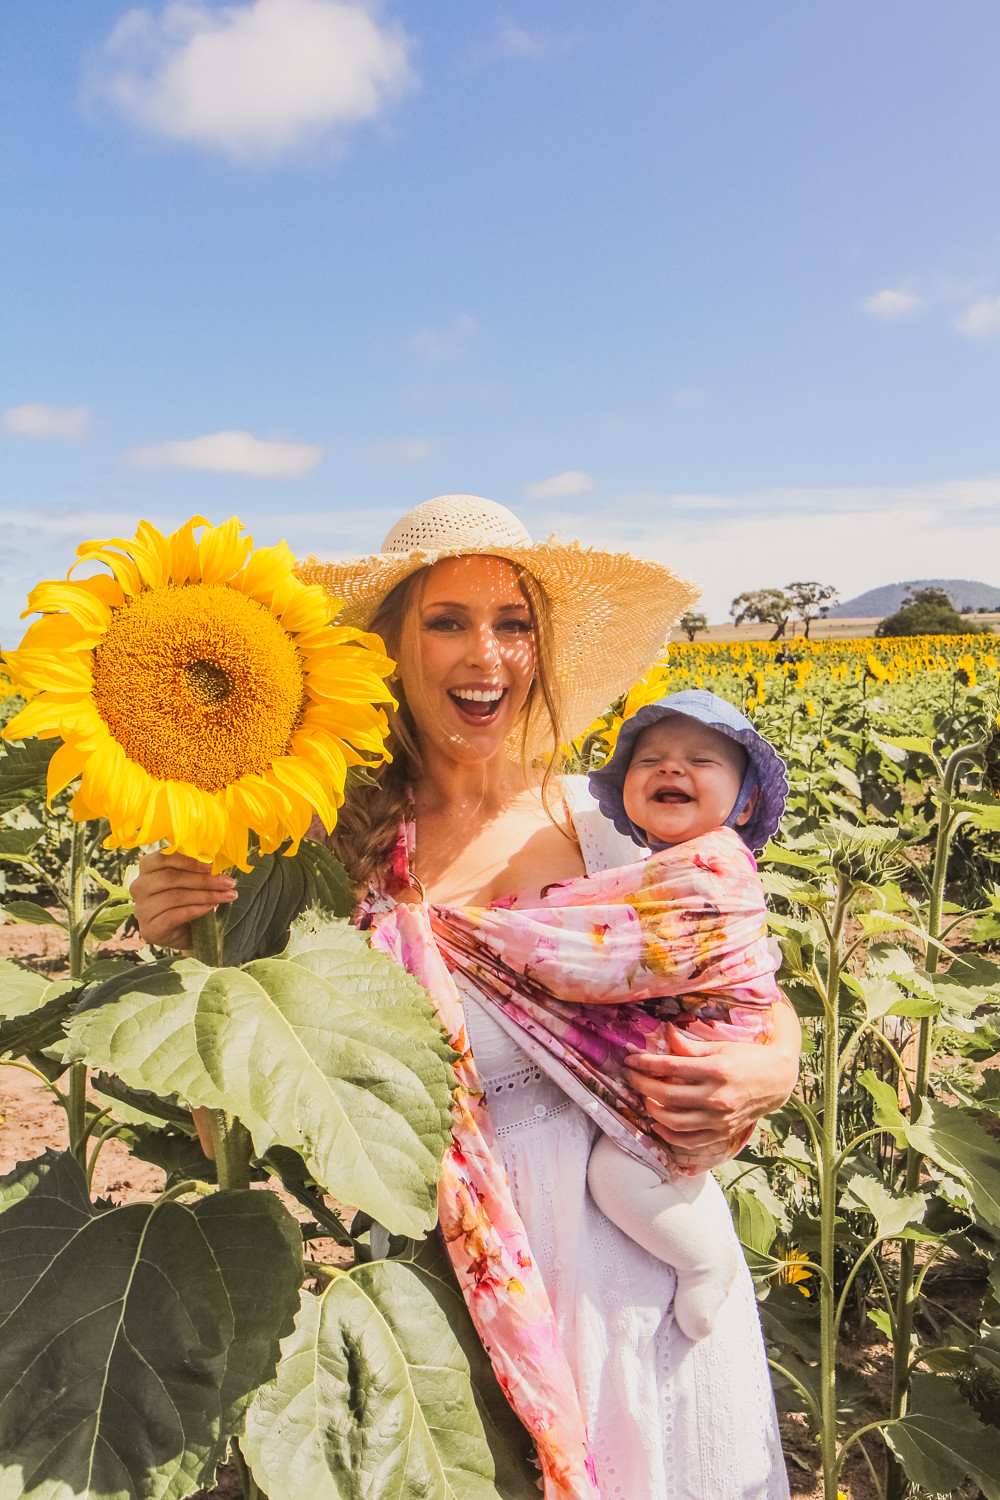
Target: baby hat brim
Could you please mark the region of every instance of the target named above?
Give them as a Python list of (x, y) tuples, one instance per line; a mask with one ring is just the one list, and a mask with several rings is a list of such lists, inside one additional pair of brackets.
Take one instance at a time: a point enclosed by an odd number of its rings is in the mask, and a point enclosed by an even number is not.
[(672, 694), (638, 709), (636, 713), (622, 724), (613, 754), (603, 767), (590, 773), (589, 785), (602, 813), (611, 820), (618, 831), (639, 842), (635, 828), (624, 809), (623, 794), (624, 783), (638, 735), (649, 726), (672, 714), (681, 714), (714, 729), (741, 744), (747, 752), (759, 790), (752, 814), (746, 823), (735, 830), (753, 852), (760, 852), (778, 829), (788, 796), (786, 766), (774, 748), (739, 710), (725, 700), (704, 689), (691, 689)]

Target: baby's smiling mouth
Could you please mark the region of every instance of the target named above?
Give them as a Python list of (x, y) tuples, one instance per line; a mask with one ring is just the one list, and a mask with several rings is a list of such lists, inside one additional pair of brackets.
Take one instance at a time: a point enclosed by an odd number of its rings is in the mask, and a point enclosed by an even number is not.
[(658, 804), (673, 805), (683, 805), (694, 800), (690, 795), (676, 788), (665, 788), (658, 789), (651, 799)]

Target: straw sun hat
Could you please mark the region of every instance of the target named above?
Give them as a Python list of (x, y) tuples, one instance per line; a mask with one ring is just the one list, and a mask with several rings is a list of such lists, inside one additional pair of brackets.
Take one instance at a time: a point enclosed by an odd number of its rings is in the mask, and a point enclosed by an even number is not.
[[(343, 602), (337, 623), (365, 628), (389, 591), (416, 570), (446, 558), (470, 555), (493, 555), (523, 566), (543, 588), (551, 604), (555, 665), (565, 728), (571, 736), (580, 733), (616, 698), (642, 677), (657, 657), (673, 625), (700, 594), (700, 588), (662, 564), (621, 553), (589, 548), (553, 537), (535, 544), (512, 511), (485, 498), (447, 494), (427, 501), (410, 510), (389, 532), (378, 554), (327, 562), (312, 556), (295, 571), (306, 584), (319, 584)], [(540, 727), (537, 735), (528, 735), (533, 752), (547, 748)]]

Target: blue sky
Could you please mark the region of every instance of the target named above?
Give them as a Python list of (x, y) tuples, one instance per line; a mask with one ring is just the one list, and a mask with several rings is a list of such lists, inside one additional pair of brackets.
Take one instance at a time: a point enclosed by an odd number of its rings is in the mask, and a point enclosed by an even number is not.
[(896, 578), (961, 575), (1000, 584), (1000, 111), (1000, 9), (993, 0), (645, 0), (353, 5), (339, 0), (176, 0), (132, 8), (118, 0), (6, 0), (0, 15), (0, 330), (0, 643), (16, 644), (23, 597), (33, 580), (64, 572), (80, 539), (129, 533), (143, 516), (167, 527), (198, 511), (217, 521), (238, 513), (261, 543), (286, 538), (300, 554), (374, 550), (401, 511), (438, 492), (478, 492), (513, 506), (536, 537), (552, 531), (659, 557), (700, 581), (713, 619), (741, 589), (818, 577), (847, 595)]

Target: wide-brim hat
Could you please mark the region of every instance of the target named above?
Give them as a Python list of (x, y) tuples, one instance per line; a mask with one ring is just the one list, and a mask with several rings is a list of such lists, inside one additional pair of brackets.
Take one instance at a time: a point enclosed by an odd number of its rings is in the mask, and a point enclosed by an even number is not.
[[(378, 553), (328, 562), (312, 556), (295, 570), (307, 584), (319, 584), (343, 602), (336, 621), (365, 629), (386, 595), (407, 576), (442, 559), (471, 555), (497, 556), (523, 567), (542, 587), (551, 607), (554, 664), (564, 728), (571, 737), (588, 727), (596, 716), (648, 671), (680, 617), (700, 596), (701, 588), (661, 563), (552, 538), (535, 544), (517, 517), (509, 509), (481, 497), (447, 494), (417, 505), (392, 528)], [(550, 737), (539, 713), (529, 727), (528, 748), (533, 755), (551, 748)]]
[(780, 824), (789, 791), (785, 764), (774, 748), (735, 706), (706, 689), (682, 690), (639, 708), (620, 728), (613, 754), (603, 767), (589, 774), (589, 786), (600, 808), (620, 832), (639, 841), (639, 833), (626, 812), (623, 800), (624, 783), (637, 739), (644, 729), (675, 713), (690, 717), (740, 743), (746, 751), (750, 762), (730, 819), (743, 809), (754, 786), (758, 789), (756, 802), (748, 821), (734, 829), (753, 852), (762, 852)]

